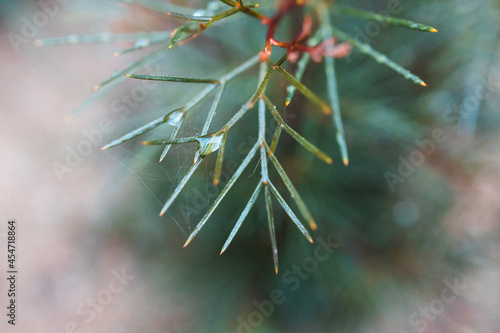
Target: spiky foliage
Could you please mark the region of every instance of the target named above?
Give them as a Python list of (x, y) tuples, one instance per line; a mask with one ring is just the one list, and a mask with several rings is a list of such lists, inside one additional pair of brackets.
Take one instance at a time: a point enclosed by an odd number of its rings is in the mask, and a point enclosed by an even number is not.
[[(99, 92), (72, 113), (73, 116), (104, 95), (105, 90), (127, 77), (134, 79), (208, 85), (183, 106), (126, 134), (103, 147), (107, 149), (133, 139), (162, 125), (167, 124), (173, 127), (168, 138), (141, 142), (145, 145), (163, 145), (160, 162), (164, 159), (172, 145), (196, 142), (198, 146), (193, 165), (179, 183), (160, 211), (160, 216), (166, 212), (206, 157), (214, 152), (218, 152), (213, 181), (214, 186), (219, 184), (228, 133), (251, 110), (256, 108), (258, 115), (258, 138), (233, 175), (225, 185), (216, 199), (189, 236), (184, 245), (188, 245), (207, 222), (221, 202), (256, 156), (260, 156), (261, 176), (256, 187), (223, 247), (221, 253), (227, 249), (259, 195), (263, 192), (276, 274), (278, 273), (278, 255), (273, 212), (272, 196), (276, 200), (307, 240), (313, 244), (313, 238), (270, 179), (268, 168), (271, 164), (279, 175), (299, 211), (312, 230), (318, 229), (316, 222), (275, 153), (281, 134), (283, 130), (305, 149), (327, 164), (333, 163), (333, 159), (287, 124), (279, 113), (283, 106), (276, 106), (272, 97), (265, 92), (272, 77), (279, 75), (288, 82), (285, 107), (291, 103), (297, 90), (323, 113), (332, 119), (343, 164), (347, 166), (349, 162), (347, 145), (341, 115), (334, 59), (347, 57), (353, 48), (390, 68), (407, 79), (422, 86), (426, 86), (423, 80), (365, 43), (358, 40), (332, 24), (332, 15), (342, 15), (371, 20), (427, 32), (438, 32), (435, 28), (403, 19), (386, 16), (320, 1), (284, 0), (274, 13), (260, 13), (258, 5), (229, 0), (209, 3), (207, 8), (194, 11), (188, 8), (144, 0), (130, 0), (125, 2), (139, 4), (169, 15), (165, 19), (179, 19), (186, 22), (172, 31), (146, 32), (119, 35), (102, 33), (90, 36), (75, 36), (38, 40), (36, 44), (42, 46), (64, 44), (128, 41), (134, 41), (134, 47), (115, 52), (115, 57), (159, 44), (159, 48), (93, 88)], [(153, 75), (133, 74), (144, 66), (158, 59), (174, 47), (180, 47), (198, 37), (213, 24), (239, 15), (247, 15), (261, 21), (267, 28), (267, 35), (262, 37), (265, 46), (262, 51), (220, 77), (212, 78), (185, 77), (157, 74)], [(260, 64), (258, 84), (255, 91), (221, 128), (211, 131), (211, 125), (227, 86), (234, 78)], [(177, 137), (186, 118), (199, 103), (203, 103), (215, 91), (215, 95), (201, 133), (190, 137)], [(317, 62), (324, 61), (327, 92), (326, 101), (301, 81), (304, 73), (311, 59)], [(282, 20), (288, 15), (299, 9), (302, 14), (302, 25), (297, 36), (290, 42), (279, 41), (274, 37)], [(276, 124), (276, 132), (269, 144), (265, 137), (267, 110)], [(299, 61), (294, 75), (284, 68), (286, 62)], [(274, 48), (285, 54), (274, 64), (270, 57), (277, 52)]]

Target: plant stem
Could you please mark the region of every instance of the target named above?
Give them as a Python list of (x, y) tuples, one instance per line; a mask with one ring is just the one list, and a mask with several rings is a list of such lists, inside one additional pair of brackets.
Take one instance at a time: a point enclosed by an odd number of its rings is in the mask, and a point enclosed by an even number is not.
[[(324, 57), (327, 88), (327, 93), (330, 104), (333, 111), (332, 114), (332, 118), (336, 128), (336, 138), (344, 165), (347, 166), (349, 162), (348, 153), (340, 107), (335, 69), (335, 59), (332, 57)], [(321, 29), (324, 41), (333, 37), (328, 8), (324, 3), (322, 3), (317, 7), (321, 18)]]
[[(262, 180), (265, 186), (268, 182), (269, 181), (267, 165), (267, 156), (265, 148), (265, 125), (266, 127), (265, 114), (266, 106), (262, 94), (259, 97), (258, 109), (259, 129), (258, 140), (260, 145), (261, 159), (261, 170)], [(265, 75), (267, 67), (265, 62), (262, 62), (260, 68), (260, 79), (262, 83), (266, 77)]]

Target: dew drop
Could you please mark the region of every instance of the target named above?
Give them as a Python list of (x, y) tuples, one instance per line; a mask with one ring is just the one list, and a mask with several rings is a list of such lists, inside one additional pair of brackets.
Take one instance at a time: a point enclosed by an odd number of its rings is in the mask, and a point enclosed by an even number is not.
[(76, 34), (71, 34), (66, 37), (67, 38), (67, 42), (70, 44), (77, 44), (80, 40), (80, 36)]
[(147, 38), (141, 38), (136, 41), (134, 46), (139, 48), (146, 47), (150, 45), (150, 40)]
[(105, 31), (101, 33), (100, 32), (100, 36), (101, 42), (106, 43), (111, 42), (113, 38), (113, 33), (109, 31)]
[(168, 119), (167, 122), (169, 125), (176, 126), (180, 125), (180, 123), (183, 117), (183, 111), (179, 110), (171, 112), (168, 116), (167, 114)]
[(202, 137), (198, 138), (198, 150), (195, 156), (195, 164), (199, 157), (203, 157), (212, 153), (218, 150), (221, 145), (223, 140), (224, 132), (219, 132), (221, 133), (212, 134)]

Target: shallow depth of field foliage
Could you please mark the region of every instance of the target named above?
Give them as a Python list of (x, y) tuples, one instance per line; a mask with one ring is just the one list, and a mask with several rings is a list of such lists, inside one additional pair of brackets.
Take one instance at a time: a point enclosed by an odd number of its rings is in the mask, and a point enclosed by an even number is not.
[[(151, 16), (147, 31), (100, 33), (88, 37), (74, 36), (36, 41), (38, 45), (96, 42), (120, 42), (116, 56), (129, 58), (132, 65), (106, 74), (89, 100), (71, 114), (72, 121), (78, 121), (78, 115), (125, 89), (153, 80), (155, 85), (139, 108), (123, 119), (110, 112), (117, 126), (107, 147), (120, 164), (103, 199), (111, 202), (107, 218), (116, 222), (100, 235), (115, 234), (135, 248), (158, 291), (178, 295), (179, 311), (189, 313), (191, 332), (234, 332), (257, 309), (254, 303), (268, 300), (273, 289), (282, 290), (285, 300), (257, 325), (256, 332), (332, 332), (373, 331), (374, 319), (393, 311), (402, 329), (415, 331), (407, 317), (414, 311), (409, 300), (442, 288), (442, 282), (466, 272), (483, 249), (468, 240), (467, 234), (446, 222), (460, 187), (475, 173), (474, 160), (498, 126), (496, 93), (470, 106), (471, 98), (484, 78), (497, 70), (499, 3), (491, 1), (403, 1), (348, 1), (262, 1), (257, 4), (237, 1), (178, 1), (172, 3), (138, 0), (115, 3), (130, 9), (122, 21), (134, 20), (134, 12)], [(317, 261), (305, 274), (302, 266), (314, 257), (314, 249), (329, 238), (338, 245), (325, 261)], [(439, 319), (451, 332), (456, 314), (451, 312)], [(115, 203), (110, 197), (126, 188), (122, 203)]]

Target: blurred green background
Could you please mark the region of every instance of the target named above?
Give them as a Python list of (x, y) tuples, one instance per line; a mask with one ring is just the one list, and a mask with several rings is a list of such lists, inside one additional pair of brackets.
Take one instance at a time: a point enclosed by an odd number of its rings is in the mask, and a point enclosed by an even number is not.
[[(97, 148), (185, 103), (203, 87), (161, 82), (137, 101), (125, 102), (142, 81), (124, 80), (68, 124), (63, 117), (93, 94), (91, 88), (128, 64), (150, 53), (150, 49), (113, 58), (111, 54), (131, 44), (74, 45), (36, 48), (34, 39), (109, 31), (113, 34), (174, 29), (181, 22), (140, 6), (111, 1), (80, 1), (56, 3), (57, 12), (42, 25), (43, 2), (0, 2), (2, 97), (4, 169), (3, 213), (21, 220), (21, 258), (26, 274), (19, 288), (26, 291), (19, 302), (29, 316), (18, 318), (23, 331), (58, 332), (414, 332), (498, 332), (500, 325), (499, 255), (500, 171), (498, 92), (500, 85), (498, 50), (500, 9), (498, 1), (399, 1), (399, 16), (436, 27), (440, 33), (425, 33), (363, 20), (332, 15), (333, 22), (421, 77), (429, 86), (421, 88), (357, 51), (336, 63), (341, 107), (351, 165), (342, 166), (332, 121), (298, 93), (285, 113), (286, 122), (336, 160), (329, 166), (311, 156), (284, 133), (276, 153), (319, 225), (310, 245), (276, 204), (274, 210), (281, 272), (274, 273), (264, 202), (261, 195), (229, 249), (219, 257), (220, 249), (253, 191), (260, 173), (255, 160), (189, 247), (181, 246), (221, 190), (210, 183), (216, 156), (209, 156), (165, 216), (157, 217), (161, 207), (191, 165), (196, 145), (175, 146), (162, 164), (157, 162), (162, 148), (140, 146), (142, 139), (163, 138), (171, 131), (166, 125), (137, 139), (103, 153)], [(143, 73), (217, 78), (263, 49), (266, 27), (251, 18), (239, 15), (211, 27), (193, 42), (171, 50)], [(255, 91), (258, 70), (256, 66), (230, 83), (211, 129), (218, 129)], [(229, 173), (257, 137), (257, 112), (249, 112), (228, 136), (224, 172)], [(71, 149), (75, 149), (100, 129), (87, 155), (66, 173), (54, 170), (55, 161), (64, 164)], [(302, 82), (326, 100), (324, 64), (311, 62)], [(101, 301), (109, 281), (125, 264), (132, 278), (110, 303)], [(181, 137), (200, 133), (212, 96), (198, 106), (181, 131)], [(279, 39), (290, 40), (300, 29), (300, 9), (284, 20), (278, 32)], [(377, 12), (391, 9), (395, 1), (341, 1), (346, 5)], [(268, 91), (282, 113), (287, 82), (275, 76)], [(205, 8), (205, 1), (176, 1), (191, 8)], [(258, 9), (270, 15), (277, 4), (269, 0)], [(41, 24), (27, 37), (26, 22)], [(97, 297), (100, 307), (90, 310), (88, 298)], [(277, 174), (271, 176), (283, 194), (287, 193)], [(329, 241), (335, 244), (332, 251), (317, 249)], [(99, 125), (109, 120), (106, 132)], [(296, 65), (285, 66), (293, 74)], [(273, 60), (281, 54), (274, 50)]]

